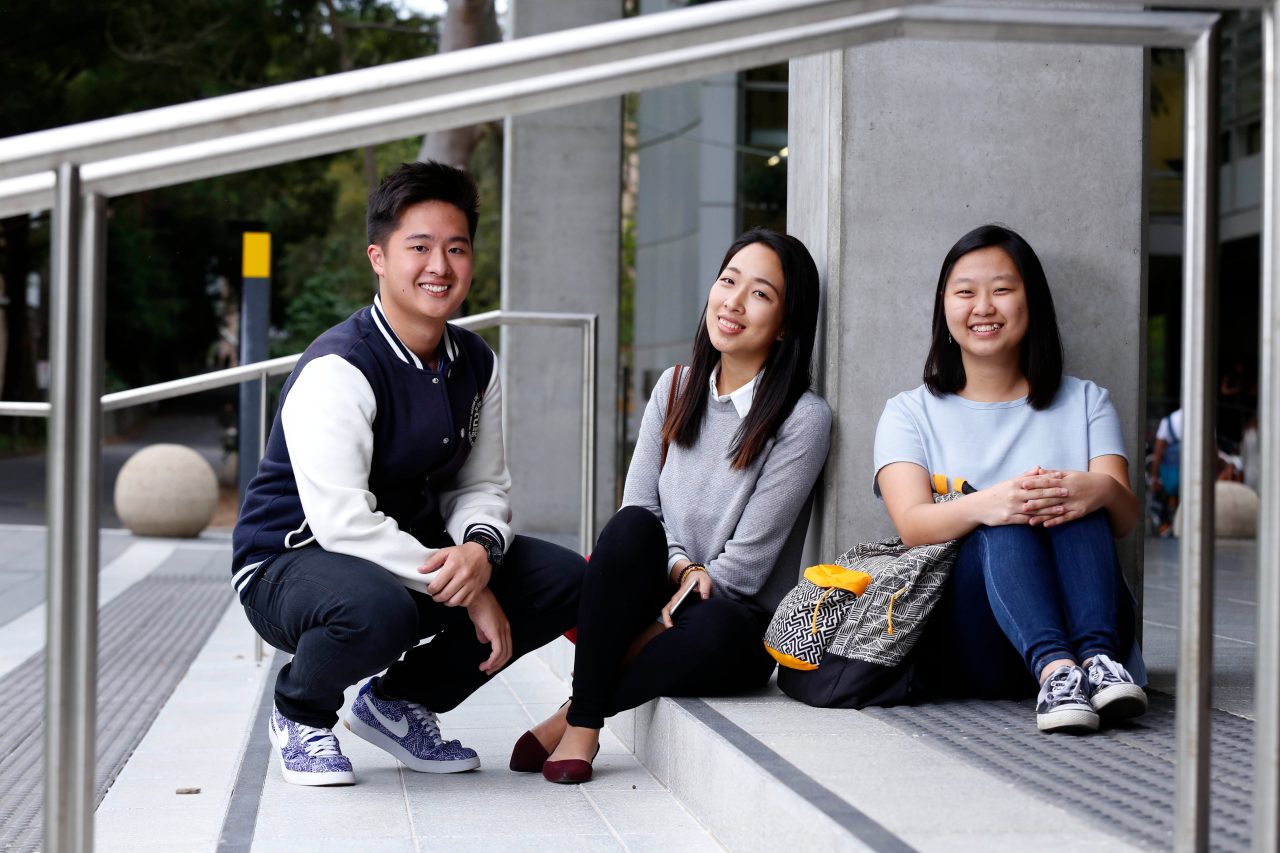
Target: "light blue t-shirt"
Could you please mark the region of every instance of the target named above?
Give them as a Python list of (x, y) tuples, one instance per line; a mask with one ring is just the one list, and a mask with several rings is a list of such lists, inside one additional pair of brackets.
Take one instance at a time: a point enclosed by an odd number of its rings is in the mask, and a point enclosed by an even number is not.
[(1015, 477), (1038, 465), (1046, 469), (1087, 470), (1090, 460), (1105, 455), (1126, 456), (1120, 422), (1107, 391), (1090, 381), (1065, 375), (1055, 398), (1047, 409), (1036, 411), (1025, 398), (1000, 402), (974, 402), (953, 394), (935, 396), (923, 385), (889, 399), (877, 427), (874, 448), (873, 490), (878, 497), (881, 493), (874, 478), (884, 466), (897, 462), (912, 462), (924, 468), (929, 474), (946, 476), (948, 484), (962, 478), (978, 489)]

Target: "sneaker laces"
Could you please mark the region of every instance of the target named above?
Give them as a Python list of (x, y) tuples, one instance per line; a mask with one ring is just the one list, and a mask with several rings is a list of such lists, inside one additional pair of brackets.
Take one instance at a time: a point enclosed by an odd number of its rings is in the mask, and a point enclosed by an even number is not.
[(301, 747), (310, 758), (331, 757), (337, 757), (342, 755), (336, 738), (330, 729), (314, 727), (296, 723)]
[(438, 718), (435, 713), (416, 703), (406, 701), (405, 704), (409, 713), (425, 730), (431, 741), (435, 744), (444, 744), (445, 742), (440, 731)]
[(1084, 674), (1079, 667), (1070, 667), (1062, 666), (1057, 673), (1053, 674), (1045, 684), (1047, 695), (1054, 700), (1067, 700), (1083, 692), (1081, 685)]
[(1132, 680), (1123, 666), (1113, 660), (1109, 656), (1100, 653), (1094, 656), (1089, 667), (1089, 679), (1091, 684), (1098, 685), (1103, 683), (1109, 674), (1115, 680), (1121, 682), (1128, 682)]

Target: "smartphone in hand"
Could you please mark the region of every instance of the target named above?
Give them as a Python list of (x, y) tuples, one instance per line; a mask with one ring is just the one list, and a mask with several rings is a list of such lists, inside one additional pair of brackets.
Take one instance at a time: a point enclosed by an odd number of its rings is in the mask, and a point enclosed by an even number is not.
[(693, 583), (686, 588), (678, 600), (674, 603), (670, 609), (670, 614), (673, 619), (678, 611), (682, 612), (680, 608), (686, 608), (691, 607), (703, 600), (700, 591), (700, 585), (697, 583)]

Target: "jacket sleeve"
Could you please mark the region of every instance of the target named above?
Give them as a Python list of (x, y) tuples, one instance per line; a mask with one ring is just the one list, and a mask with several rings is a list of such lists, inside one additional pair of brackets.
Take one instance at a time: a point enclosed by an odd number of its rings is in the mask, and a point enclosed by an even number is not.
[(810, 397), (801, 399), (779, 431), (733, 534), (720, 554), (706, 564), (715, 584), (732, 597), (743, 599), (752, 597), (763, 588), (786, 542), (797, 517), (805, 504), (826, 460), (830, 441), (831, 414), (827, 404), (819, 398)]
[(293, 382), (281, 412), (281, 422), (306, 523), (318, 544), (326, 550), (367, 559), (397, 576), (405, 586), (422, 592), (429, 579), (416, 571), (434, 551), (400, 528), (395, 520), (378, 511), (375, 497), (368, 487), (373, 448), (373, 424), (377, 406), (373, 391), (363, 373), (338, 355), (325, 355), (308, 362)]
[[(668, 544), (668, 568), (679, 559), (686, 557), (685, 548), (678, 539), (664, 517), (659, 490), (659, 482), (662, 470), (661, 463), (662, 427), (665, 420), (671, 384), (674, 380), (674, 368), (668, 368), (656, 384), (647, 403), (626, 479), (622, 505), (643, 507), (655, 515), (663, 524)], [(668, 452), (676, 451), (673, 446)]]
[(489, 383), (483, 394), (479, 427), (475, 445), (460, 469), (440, 496), (440, 505), (447, 531), (456, 543), (461, 544), (474, 528), (483, 529), (500, 540), (505, 551), (511, 544), (512, 533), (509, 524), (511, 517), (509, 498), (511, 480), (506, 462), (502, 426), (502, 403), (498, 364), (495, 359)]

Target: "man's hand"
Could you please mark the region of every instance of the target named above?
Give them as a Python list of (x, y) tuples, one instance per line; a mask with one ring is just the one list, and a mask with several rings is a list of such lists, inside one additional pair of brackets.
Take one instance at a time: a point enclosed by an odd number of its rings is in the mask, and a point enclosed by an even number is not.
[(467, 606), (468, 615), (474, 625), (478, 641), (491, 644), (491, 653), (487, 660), (480, 665), (480, 670), (490, 676), (494, 675), (510, 660), (512, 653), (511, 631), (508, 619), (491, 591), (485, 588), (476, 595), (472, 604)]
[(436, 602), (451, 606), (470, 607), (475, 601), (478, 594), (486, 590), (492, 571), (486, 550), (474, 541), (457, 546), (442, 548), (433, 553), (418, 571), (423, 574), (436, 573), (427, 584), (426, 591)]

